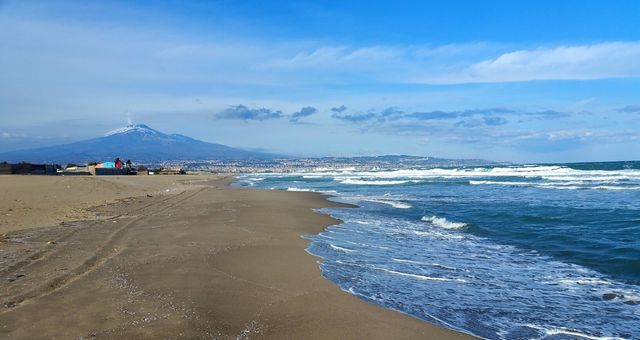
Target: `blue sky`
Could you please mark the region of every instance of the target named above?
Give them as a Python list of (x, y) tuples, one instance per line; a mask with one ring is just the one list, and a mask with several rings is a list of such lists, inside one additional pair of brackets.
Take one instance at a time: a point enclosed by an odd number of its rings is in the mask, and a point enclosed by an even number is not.
[(165, 132), (180, 133), (211, 142), (301, 156), (403, 154), (540, 162), (640, 159), (640, 24), (640, 4), (636, 1), (402, 1), (384, 4), (368, 1), (305, 2), (170, 1), (88, 1), (0, 1), (0, 151), (67, 142), (97, 136), (130, 122), (147, 124)]

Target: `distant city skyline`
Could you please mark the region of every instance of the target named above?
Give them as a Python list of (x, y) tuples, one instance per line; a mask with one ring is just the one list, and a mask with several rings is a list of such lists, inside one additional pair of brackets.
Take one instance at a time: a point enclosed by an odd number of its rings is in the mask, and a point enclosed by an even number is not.
[(552, 162), (629, 160), (640, 159), (640, 23), (640, 4), (636, 1), (509, 1), (401, 2), (382, 4), (360, 1), (338, 2), (250, 2), (170, 1), (154, 2), (118, 1), (82, 3), (75, 1), (9, 1), (0, 2), (0, 151), (64, 143), (95, 137), (131, 123), (144, 123), (162, 131), (241, 148), (300, 156), (349, 156), (399, 154), (453, 158), (476, 158), (521, 162)]

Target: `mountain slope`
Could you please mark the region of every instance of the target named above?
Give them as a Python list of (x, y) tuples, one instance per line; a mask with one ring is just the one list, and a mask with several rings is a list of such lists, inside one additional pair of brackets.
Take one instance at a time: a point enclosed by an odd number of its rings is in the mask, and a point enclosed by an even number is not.
[(132, 125), (112, 131), (103, 137), (61, 145), (0, 153), (0, 161), (17, 162), (24, 161), (42, 163), (83, 163), (97, 161), (110, 161), (118, 157), (124, 160), (129, 159), (138, 163), (149, 163), (170, 160), (213, 160), (217, 159), (228, 160), (269, 159), (282, 158), (283, 156), (273, 154), (249, 151), (218, 144), (205, 142), (182, 135), (176, 134), (166, 134), (141, 124), (142, 125)]

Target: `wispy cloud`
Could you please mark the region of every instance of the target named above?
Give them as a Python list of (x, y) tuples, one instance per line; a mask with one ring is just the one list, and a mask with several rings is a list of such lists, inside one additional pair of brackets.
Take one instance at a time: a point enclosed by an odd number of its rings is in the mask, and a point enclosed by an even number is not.
[(299, 110), (294, 112), (289, 115), (285, 114), (282, 110), (267, 108), (252, 108), (248, 106), (240, 104), (231, 106), (214, 115), (216, 119), (233, 120), (256, 121), (274, 120), (275, 119), (286, 118), (293, 123), (299, 123), (300, 119), (311, 116), (318, 113), (318, 109), (312, 106), (307, 106), (303, 107)]
[(364, 113), (349, 115), (334, 113), (331, 117), (341, 120), (356, 123), (375, 121), (379, 123), (403, 119), (404, 120), (429, 121), (434, 120), (452, 120), (469, 117), (484, 117), (476, 122), (469, 120), (459, 126), (468, 126), (472, 125), (476, 126), (481, 124), (492, 125), (502, 125), (508, 122), (503, 116), (525, 116), (534, 117), (540, 119), (553, 119), (569, 117), (572, 113), (552, 110), (533, 111), (521, 110), (500, 107), (483, 109), (473, 109), (457, 111), (443, 111), (441, 110), (429, 111), (406, 112), (395, 107), (390, 107), (381, 111), (369, 111)]
[(406, 83), (445, 84), (518, 82), (541, 80), (585, 80), (640, 77), (640, 41), (614, 41), (594, 44), (558, 46), (541, 46), (528, 49), (509, 49), (504, 46), (485, 44), (465, 44), (428, 47), (395, 45), (391, 46), (380, 45), (359, 47), (349, 46), (320, 46), (298, 52), (285, 50), (283, 56), (276, 56), (262, 64), (267, 68), (286, 70), (314, 70), (347, 72), (354, 78), (365, 76), (369, 79)]
[(333, 112), (337, 113), (341, 113), (347, 110), (347, 107), (344, 105), (339, 105), (341, 106), (331, 108), (330, 110)]
[(509, 123), (507, 122), (509, 121), (502, 117), (484, 117), (483, 120), (486, 125), (495, 126), (503, 125)]
[(345, 114), (340, 114), (336, 113), (332, 114), (332, 118), (344, 121), (353, 123), (357, 123), (369, 121), (377, 117), (377, 115), (378, 114), (369, 112), (370, 113), (353, 114), (355, 115)]
[(308, 106), (307, 107), (303, 107), (300, 111), (294, 112), (289, 118), (291, 122), (298, 122), (301, 118), (310, 116), (317, 113), (318, 109), (314, 107)]
[[(457, 144), (475, 148), (488, 148), (503, 147), (536, 152), (547, 152), (580, 148), (590, 145), (628, 143), (640, 140), (640, 132), (632, 130), (608, 129), (597, 129), (577, 126), (573, 127), (571, 121), (577, 117), (576, 113), (553, 110), (526, 110), (498, 107), (494, 108), (447, 111), (441, 110), (418, 112), (408, 112), (395, 108), (379, 111), (371, 111), (350, 115), (338, 115), (334, 113), (333, 117), (354, 125), (358, 132), (384, 134), (394, 136), (426, 138), (433, 142)], [(523, 120), (535, 121), (566, 118), (570, 120), (560, 121), (556, 124), (523, 124)]]
[(512, 82), (538, 80), (575, 80), (640, 77), (640, 42), (608, 42), (586, 45), (556, 46), (542, 46), (523, 49), (489, 43), (455, 44), (436, 46), (404, 45), (335, 45), (316, 42), (267, 42), (248, 39), (234, 39), (232, 43), (183, 37), (173, 32), (156, 33), (129, 26), (107, 29), (98, 25), (89, 25), (85, 22), (67, 22), (61, 25), (60, 21), (6, 16), (0, 22), (0, 43), (7, 48), (0, 57), (0, 70), (8, 82), (21, 83), (26, 65), (36, 69), (28, 75), (28, 83), (49, 85), (53, 79), (61, 79), (64, 86), (78, 86), (90, 77), (101, 81), (92, 82), (92, 87), (115, 85), (120, 88), (133, 88), (153, 82), (155, 87), (171, 90), (178, 84), (189, 86), (218, 86), (222, 88), (274, 87), (285, 88), (314, 87), (320, 84), (360, 84), (364, 82), (379, 84), (445, 84)]
[(600, 145), (622, 143), (632, 143), (640, 141), (640, 132), (630, 129), (625, 130), (581, 128), (564, 128), (556, 129), (552, 128), (538, 129), (516, 128), (505, 124), (493, 125), (487, 124), (481, 119), (466, 119), (452, 125), (434, 121), (410, 122), (400, 122), (387, 125), (377, 126), (373, 130), (379, 133), (404, 136), (415, 136), (438, 142), (466, 145), (476, 148), (485, 148), (506, 147), (536, 152), (545, 152), (580, 148), (586, 145)]
[(220, 119), (232, 119), (249, 121), (252, 120), (262, 121), (265, 120), (282, 118), (284, 116), (282, 111), (269, 109), (265, 108), (250, 108), (244, 105), (235, 105), (228, 108), (217, 114), (216, 117)]
[(332, 68), (344, 66), (353, 66), (360, 65), (364, 68), (374, 64), (402, 59), (408, 51), (406, 49), (384, 46), (353, 47), (347, 46), (321, 46), (307, 51), (300, 51), (291, 57), (284, 56), (271, 61), (265, 64), (270, 66), (292, 68)]
[(617, 109), (617, 111), (621, 112), (630, 113), (640, 113), (640, 105), (628, 105)]
[(380, 111), (370, 110), (364, 113), (350, 114), (343, 114), (342, 112), (346, 110), (346, 107), (342, 106), (339, 111), (332, 109), (333, 113), (331, 116), (332, 118), (348, 122), (355, 123), (359, 123), (371, 121), (376, 120), (374, 121), (383, 122), (389, 120), (399, 119), (405, 116), (406, 112), (395, 107), (389, 107)]
[(416, 79), (417, 82), (446, 84), (471, 83), (516, 82), (540, 80), (585, 80), (640, 77), (640, 42), (632, 42), (609, 42), (596, 44), (552, 47), (543, 47), (506, 52), (494, 58), (490, 58), (470, 65), (461, 70), (448, 73), (435, 77), (428, 75), (420, 79)]

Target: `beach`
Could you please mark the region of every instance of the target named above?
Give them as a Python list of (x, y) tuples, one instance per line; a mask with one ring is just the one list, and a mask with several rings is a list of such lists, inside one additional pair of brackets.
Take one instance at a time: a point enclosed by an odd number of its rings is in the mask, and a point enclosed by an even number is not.
[(341, 206), (316, 193), (263, 190), (229, 187), (231, 177), (193, 176), (86, 177), (0, 176), (0, 187), (3, 193), (0, 203), (0, 337), (16, 339), (57, 338), (179, 338), (368, 339), (464, 339), (470, 337), (358, 299), (322, 277), (319, 268), (320, 259), (305, 252), (308, 242), (302, 235), (316, 234), (339, 221), (312, 209)]
[(354, 209), (325, 208), (321, 211), (343, 222), (309, 237), (308, 252), (322, 258), (321, 268), (323, 276), (341, 288), (361, 298), (433, 323), (488, 339), (527, 339), (568, 338), (617, 339), (638, 338), (640, 296), (639, 245), (635, 236), (640, 230), (638, 222), (640, 171), (637, 162), (445, 168), (399, 169), (372, 171), (352, 169), (250, 174), (238, 176), (238, 185), (277, 190), (330, 193), (332, 200), (357, 205)]

